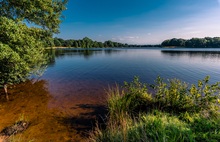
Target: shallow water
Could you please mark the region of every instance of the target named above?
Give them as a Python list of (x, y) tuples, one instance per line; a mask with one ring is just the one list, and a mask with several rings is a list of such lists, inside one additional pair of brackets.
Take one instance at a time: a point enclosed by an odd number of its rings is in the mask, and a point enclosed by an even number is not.
[(105, 90), (116, 83), (122, 85), (124, 81), (131, 81), (134, 76), (139, 76), (142, 81), (152, 84), (158, 75), (165, 78), (178, 78), (189, 83), (197, 83), (197, 79), (201, 79), (210, 74), (212, 83), (220, 80), (220, 49), (163, 49), (159, 48), (149, 49), (119, 49), (93, 49), (89, 50), (81, 49), (49, 50), (51, 61), (46, 71), (39, 81), (33, 80), (13, 87), (9, 89), (10, 101), (6, 103), (2, 92), (0, 102), (0, 130), (12, 124), (18, 120), (24, 118), (31, 122), (30, 127), (23, 133), (16, 136), (19, 141), (28, 141), (32, 140), (40, 142), (47, 141), (84, 141), (96, 120), (103, 122), (106, 111), (104, 106), (106, 97)]
[[(102, 104), (101, 101), (97, 103), (91, 102), (86, 99), (88, 97), (85, 97), (85, 101), (89, 101), (87, 103), (73, 97), (72, 100), (67, 100), (69, 101), (62, 100), (63, 104), (62, 102), (56, 103), (56, 107), (49, 107), (54, 101), (58, 101), (50, 94), (48, 87), (48, 82), (44, 80), (36, 81), (31, 80), (16, 86), (12, 86), (9, 90), (9, 94), (10, 100), (8, 103), (4, 97), (3, 90), (1, 90), (0, 95), (0, 131), (4, 129), (5, 127), (13, 125), (16, 122), (20, 120), (25, 120), (31, 123), (28, 129), (22, 133), (12, 137), (13, 141), (20, 142), (33, 141), (42, 142), (46, 142), (50, 141), (55, 142), (74, 141), (86, 141), (89, 133), (92, 129), (96, 122), (102, 119), (100, 115), (105, 113), (105, 108)], [(68, 99), (71, 99), (69, 96)]]

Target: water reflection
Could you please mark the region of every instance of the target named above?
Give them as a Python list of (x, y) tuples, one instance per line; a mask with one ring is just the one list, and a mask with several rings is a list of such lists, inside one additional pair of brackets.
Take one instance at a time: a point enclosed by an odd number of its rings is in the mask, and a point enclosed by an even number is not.
[(169, 50), (161, 50), (161, 53), (166, 56), (177, 57), (186, 56), (193, 57), (198, 58), (196, 57), (207, 58), (220, 58), (220, 51), (185, 51)]
[(78, 48), (67, 48), (61, 49), (57, 48), (59, 49), (50, 49), (46, 50), (47, 55), (48, 53), (49, 59), (48, 65), (50, 66), (54, 66), (55, 62), (55, 58), (60, 59), (64, 58), (65, 57), (69, 57), (82, 56), (86, 59), (88, 59), (99, 54), (103, 54), (104, 53), (105, 55), (109, 55), (109, 56), (113, 54), (115, 54), (120, 52), (122, 51), (118, 49), (114, 49), (108, 48), (109, 49), (97, 48), (85, 49), (81, 48), (77, 49)]

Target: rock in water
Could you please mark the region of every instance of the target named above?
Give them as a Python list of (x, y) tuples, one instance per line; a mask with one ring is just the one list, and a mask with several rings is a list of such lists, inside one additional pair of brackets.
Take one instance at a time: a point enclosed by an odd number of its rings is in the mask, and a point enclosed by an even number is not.
[(14, 135), (18, 133), (22, 132), (27, 129), (27, 128), (29, 125), (30, 124), (26, 121), (20, 121), (11, 126), (7, 127), (0, 132), (0, 136), (9, 136)]

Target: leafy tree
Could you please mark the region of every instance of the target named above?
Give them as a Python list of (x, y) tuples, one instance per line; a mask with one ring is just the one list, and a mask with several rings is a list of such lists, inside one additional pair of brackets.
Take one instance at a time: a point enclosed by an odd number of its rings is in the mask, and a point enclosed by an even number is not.
[(94, 41), (92, 45), (92, 47), (96, 48), (100, 46), (99, 45), (97, 41)]
[(170, 40), (169, 39), (164, 41), (160, 44), (163, 46), (169, 46), (170, 44)]
[[(33, 74), (37, 75), (41, 74), (41, 72), (47, 61), (47, 57), (44, 53), (44, 45), (54, 44), (51, 39), (53, 33), (58, 33), (59, 25), (61, 21), (60, 19), (61, 13), (65, 8), (66, 0), (38, 0), (34, 1), (26, 0), (0, 0), (0, 65), (1, 63), (0, 72), (0, 85), (4, 86), (6, 97), (8, 100), (7, 87), (10, 83), (11, 84), (19, 83), (26, 80), (29, 76)], [(38, 26), (29, 27), (25, 24), (28, 22)]]
[(56, 47), (60, 47), (62, 45), (59, 39), (58, 38), (54, 38), (54, 44)]
[(181, 39), (177, 39), (175, 38), (166, 40), (161, 43), (162, 46), (170, 46), (181, 47), (198, 48), (220, 48), (220, 37), (216, 37), (212, 38), (210, 37), (206, 37), (204, 38), (194, 38), (187, 40)]
[[(98, 48), (109, 47), (160, 47), (160, 45), (131, 45), (115, 42), (114, 42), (110, 40), (103, 42), (105, 43), (101, 42), (93, 41), (93, 40), (87, 37), (84, 37), (84, 38), (80, 40), (76, 40), (72, 39), (64, 40), (65, 39), (55, 37), (54, 39), (54, 43), (56, 47), (62, 46), (67, 47), (74, 47), (79, 48), (77, 47), (84, 48), (93, 48), (100, 47)], [(61, 44), (61, 45), (57, 42), (59, 41)]]
[(65, 40), (63, 44), (64, 47), (72, 47), (74, 42), (74, 40), (68, 39), (70, 40)]
[(78, 48), (79, 46), (77, 41), (74, 41), (73, 46), (74, 47)]
[(1, 63), (0, 70), (0, 84), (3, 84), (6, 95), (7, 100), (9, 100), (7, 89), (7, 84), (14, 83), (18, 82), (18, 83), (24, 79), (28, 76), (28, 72), (29, 70), (28, 65), (24, 60), (20, 58), (20, 56), (7, 45), (0, 43), (0, 54), (1, 52), (0, 59), (0, 65)]
[(61, 46), (65, 46), (64, 45), (65, 40), (61, 38), (57, 38), (57, 40), (59, 40), (61, 44)]
[(114, 45), (112, 41), (108, 40), (109, 41), (105, 41), (104, 44), (105, 47), (114, 47)]
[(0, 14), (2, 17), (6, 17), (15, 21), (22, 21), (26, 20), (27, 21), (43, 27), (43, 28), (55, 33), (57, 33), (59, 28), (59, 24), (61, 23), (60, 16), (61, 16), (61, 12), (66, 9), (65, 6), (67, 2), (67, 0), (37, 0), (33, 1), (29, 0), (1, 0), (0, 3)]
[(102, 42), (98, 42), (98, 47), (101, 47), (99, 48), (104, 47), (103, 43)]
[(83, 40), (84, 46), (82, 47), (88, 48), (92, 47), (93, 41), (87, 37), (83, 38)]

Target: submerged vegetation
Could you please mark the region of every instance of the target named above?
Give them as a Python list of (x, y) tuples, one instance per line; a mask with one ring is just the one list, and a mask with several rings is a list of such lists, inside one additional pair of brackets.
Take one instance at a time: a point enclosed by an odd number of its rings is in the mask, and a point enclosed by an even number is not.
[[(220, 89), (219, 82), (211, 85), (207, 83), (209, 82), (209, 77), (207, 77), (203, 80), (199, 80), (197, 85), (192, 84), (190, 87), (188, 84), (177, 79), (172, 79), (165, 82), (162, 78), (158, 77), (154, 85), (149, 85), (140, 82), (138, 78), (136, 77), (133, 82), (129, 83), (125, 82), (124, 88), (120, 91), (119, 86), (114, 89), (109, 89), (108, 94), (108, 101), (107, 106), (109, 111), (107, 125), (106, 129), (102, 129), (97, 126), (90, 136), (90, 141), (112, 141), (117, 142), (124, 141), (162, 141), (203, 141), (220, 141), (220, 97), (219, 93)], [(148, 90), (149, 86), (152, 88), (152, 92)]]

